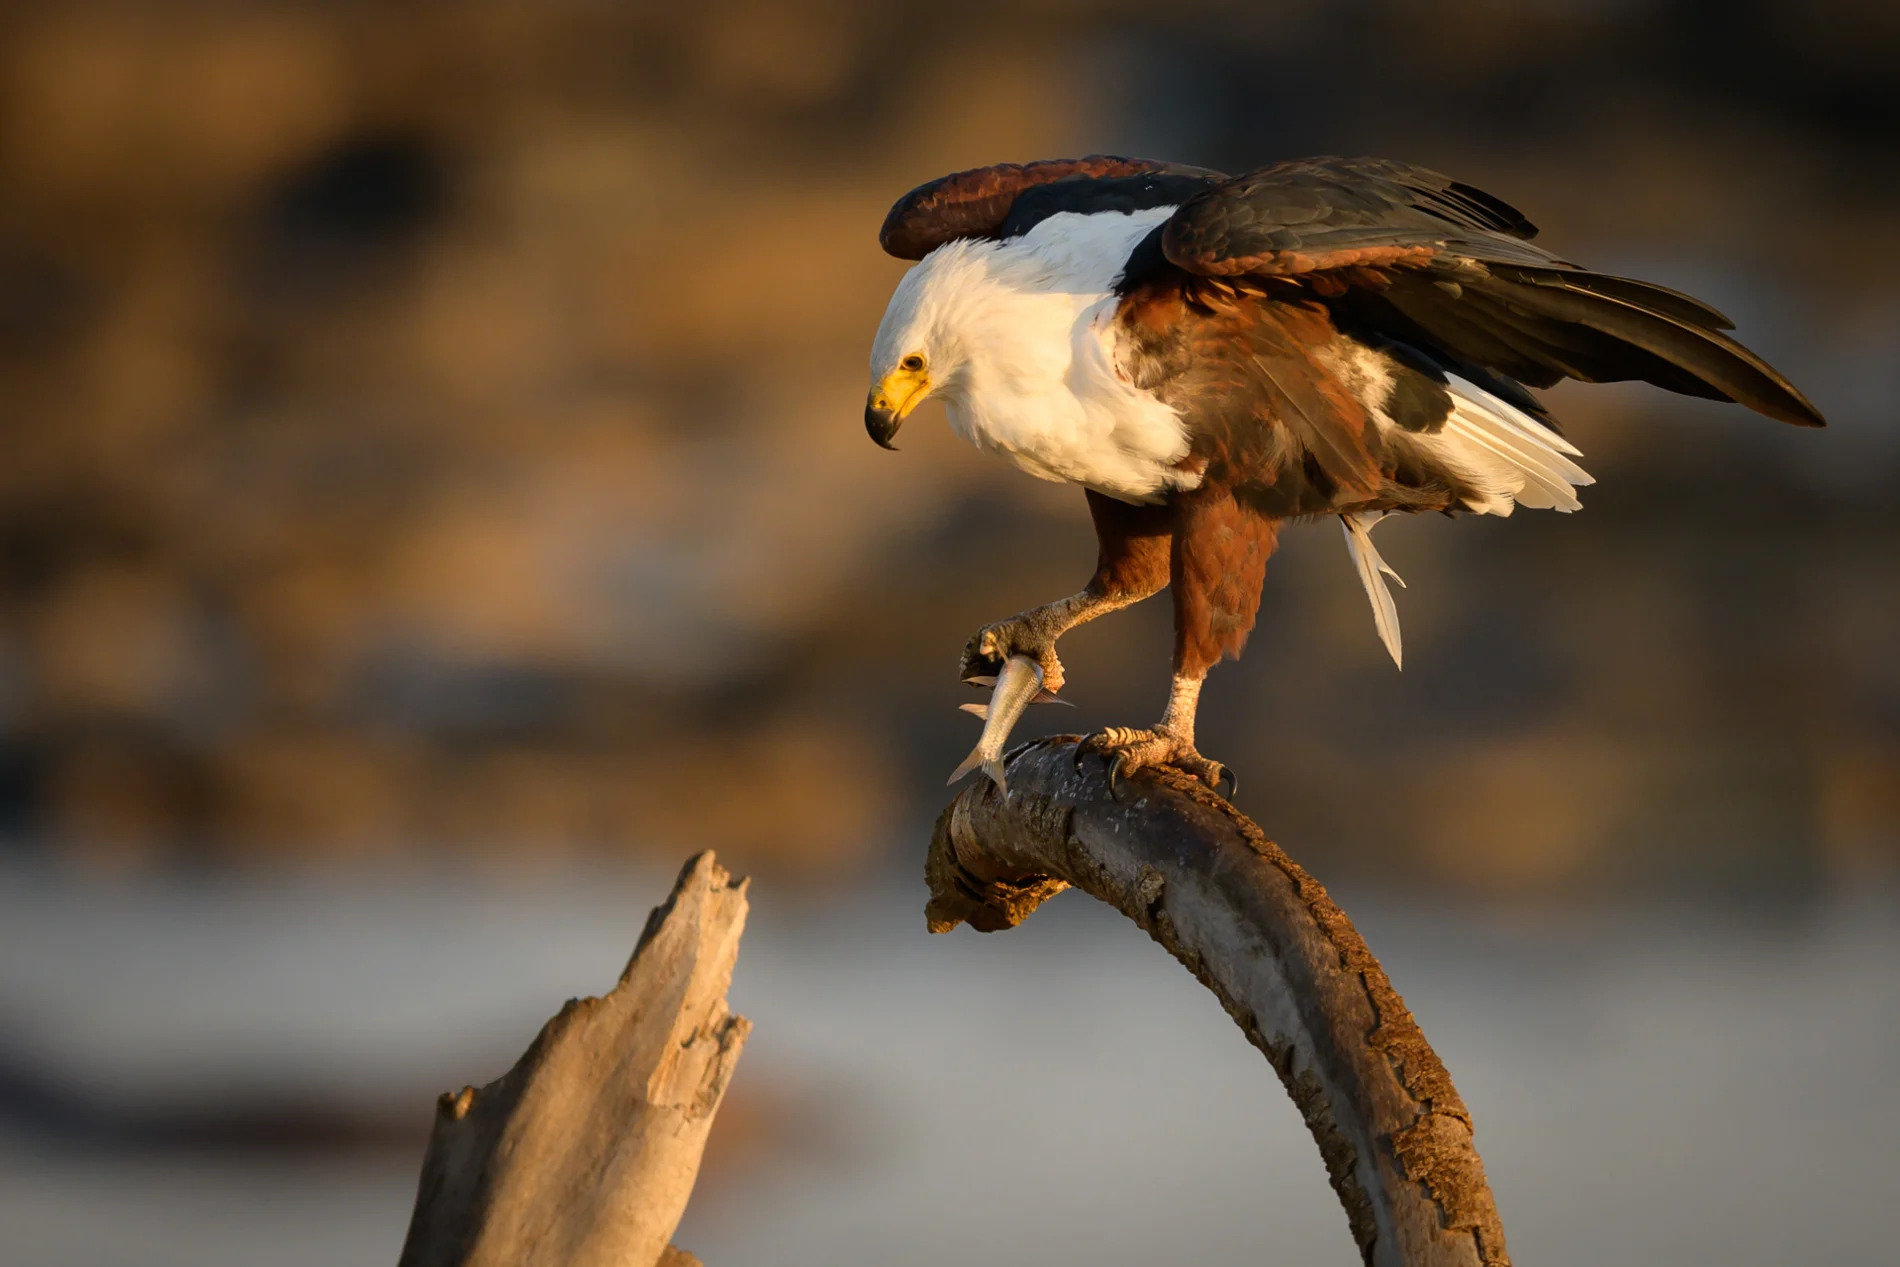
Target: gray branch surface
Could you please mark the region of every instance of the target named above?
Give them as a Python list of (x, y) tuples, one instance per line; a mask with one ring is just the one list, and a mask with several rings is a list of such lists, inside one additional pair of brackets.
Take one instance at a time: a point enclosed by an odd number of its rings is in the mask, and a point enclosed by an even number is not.
[(963, 923), (985, 932), (1014, 927), (1051, 896), (1072, 885), (1113, 906), (1147, 931), (1214, 993), (1250, 1041), (1264, 1053), (1306, 1119), (1365, 1262), (1373, 1267), (1509, 1267), (1504, 1235), (1473, 1139), (1471, 1120), (1445, 1069), (1360, 935), (1322, 887), (1233, 806), (1196, 780), (1172, 770), (1147, 771), (1110, 794), (1104, 760), (1088, 755), (1078, 766), (1072, 737), (1031, 744), (1008, 757), (1008, 796), (980, 778), (962, 790), (938, 820), (927, 863), (929, 928), (944, 933)]
[(734, 882), (707, 851), (688, 861), (666, 903), (653, 911), (620, 983), (604, 997), (572, 1000), (547, 1024), (513, 1069), (492, 1084), (441, 1096), (400, 1267), (685, 1267), (698, 1261), (668, 1243), (687, 1205), (712, 1123), (751, 1024), (728, 1010), (726, 998), (747, 912), (746, 883)]

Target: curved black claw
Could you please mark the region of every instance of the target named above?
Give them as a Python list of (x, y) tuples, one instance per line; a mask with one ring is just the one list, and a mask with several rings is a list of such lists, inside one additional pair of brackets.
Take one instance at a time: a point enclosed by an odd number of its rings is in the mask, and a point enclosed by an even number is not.
[(1226, 799), (1233, 800), (1238, 795), (1238, 781), (1237, 776), (1231, 768), (1222, 765), (1217, 767), (1217, 773), (1215, 789), (1218, 793), (1222, 784), (1227, 784), (1230, 790), (1226, 794)]
[(1116, 753), (1111, 758), (1108, 765), (1107, 782), (1108, 792), (1111, 800), (1119, 801), (1119, 781), (1122, 775), (1124, 759), (1122, 753)]

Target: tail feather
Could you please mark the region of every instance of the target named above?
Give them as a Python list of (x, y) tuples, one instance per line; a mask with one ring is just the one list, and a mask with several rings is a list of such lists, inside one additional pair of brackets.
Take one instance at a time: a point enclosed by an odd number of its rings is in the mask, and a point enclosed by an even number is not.
[(1505, 403), (1454, 376), (1449, 380), (1457, 403), (1446, 425), (1445, 436), (1492, 455), (1503, 464), (1487, 463), (1506, 481), (1503, 488), (1516, 503), (1530, 508), (1574, 511), (1581, 506), (1572, 488), (1594, 483), (1594, 479), (1566, 455), (1581, 453), (1576, 447)]
[(1402, 670), (1402, 641), (1397, 609), (1385, 581), (1388, 576), (1403, 587), (1405, 583), (1380, 555), (1371, 539), (1371, 529), (1385, 518), (1385, 512), (1367, 511), (1340, 515), (1347, 545), (1372, 608), (1377, 633), (1397, 666)]
[(1517, 504), (1534, 509), (1578, 510), (1581, 505), (1573, 489), (1595, 481), (1574, 459), (1581, 451), (1548, 425), (1457, 372), (1446, 371), (1444, 382), (1452, 398), (1452, 408), (1437, 431), (1407, 432), (1392, 425), (1385, 438), (1395, 449), (1444, 472), (1458, 490), (1458, 507), (1477, 513), (1509, 516)]
[(1448, 383), (1454, 394), (1479, 404), (1500, 423), (1541, 449), (1548, 449), (1572, 457), (1583, 457), (1582, 450), (1556, 430), (1555, 426), (1528, 413), (1488, 385), (1472, 382), (1460, 374), (1448, 374)]

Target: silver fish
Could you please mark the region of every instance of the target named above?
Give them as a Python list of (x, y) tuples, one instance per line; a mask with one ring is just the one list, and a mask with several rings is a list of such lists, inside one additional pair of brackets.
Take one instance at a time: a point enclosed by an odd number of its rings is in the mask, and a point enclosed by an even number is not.
[(1018, 655), (1009, 658), (998, 676), (965, 679), (976, 685), (994, 685), (990, 704), (966, 704), (959, 707), (985, 720), (984, 728), (974, 749), (946, 782), (953, 784), (980, 765), (1000, 790), (1008, 793), (1001, 756), (1010, 733), (1030, 704), (1036, 702), (1068, 703), (1042, 689), (1043, 673), (1040, 664), (1032, 658)]

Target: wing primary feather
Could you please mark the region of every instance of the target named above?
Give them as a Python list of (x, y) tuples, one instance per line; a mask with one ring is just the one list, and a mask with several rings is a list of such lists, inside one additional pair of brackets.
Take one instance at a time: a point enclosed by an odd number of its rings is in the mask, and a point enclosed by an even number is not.
[[(1791, 383), (1753, 352), (1723, 334), (1683, 318), (1672, 301), (1650, 308), (1623, 294), (1608, 294), (1569, 283), (1561, 286), (1499, 279), (1495, 282), (1502, 300), (1530, 315), (1598, 333), (1663, 362), (1721, 398), (1733, 400), (1777, 420), (1805, 426), (1824, 426), (1822, 416)], [(1638, 372), (1633, 375), (1680, 392), (1685, 389), (1670, 377)], [(1607, 377), (1584, 365), (1585, 373), (1572, 373), (1573, 378)]]
[(1506, 268), (1506, 274), (1537, 285), (1581, 290), (1652, 310), (1682, 321), (1720, 331), (1734, 329), (1734, 321), (1718, 309), (1692, 296), (1660, 284), (1579, 269), (1536, 269), (1527, 268)]
[(1404, 581), (1382, 558), (1371, 539), (1371, 529), (1386, 517), (1385, 512), (1367, 511), (1340, 515), (1347, 545), (1372, 608), (1377, 634), (1398, 668), (1402, 669), (1402, 641), (1397, 608), (1384, 579), (1388, 577), (1404, 586)]

